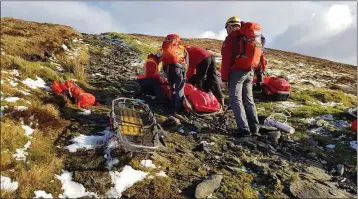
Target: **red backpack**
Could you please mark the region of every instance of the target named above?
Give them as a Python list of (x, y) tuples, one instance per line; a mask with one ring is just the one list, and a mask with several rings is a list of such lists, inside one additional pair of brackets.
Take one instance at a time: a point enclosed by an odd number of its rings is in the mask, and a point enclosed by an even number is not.
[(179, 62), (181, 63), (185, 63), (185, 57), (184, 50), (184, 46), (180, 45), (180, 39), (179, 35), (175, 34), (169, 34), (165, 39), (162, 44), (162, 60), (164, 65), (166, 65)]
[(261, 35), (261, 28), (259, 24), (252, 22), (245, 22), (240, 29), (240, 36), (238, 48), (239, 46), (240, 50), (239, 48), (239, 53), (235, 58), (235, 65), (239, 68), (244, 70), (248, 70), (257, 69), (259, 65), (262, 52)]

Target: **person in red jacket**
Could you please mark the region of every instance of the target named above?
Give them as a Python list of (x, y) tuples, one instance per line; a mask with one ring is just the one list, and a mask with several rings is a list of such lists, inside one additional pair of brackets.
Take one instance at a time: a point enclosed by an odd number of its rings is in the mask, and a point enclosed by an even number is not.
[(259, 123), (256, 108), (253, 97), (252, 84), (254, 73), (253, 67), (251, 70), (242, 69), (245, 67), (243, 66), (239, 66), (235, 64), (235, 59), (240, 53), (240, 48), (238, 48), (239, 40), (242, 36), (240, 31), (241, 25), (240, 19), (235, 16), (228, 19), (226, 23), (225, 27), (227, 31), (228, 35), (223, 43), (221, 51), (222, 57), (222, 62), (221, 75), (223, 82), (228, 82), (228, 88), (230, 100), (230, 105), (234, 113), (239, 132), (238, 132), (237, 136), (248, 136), (252, 134), (259, 135)]
[(210, 92), (210, 90), (220, 103), (222, 105), (224, 105), (224, 99), (222, 91), (220, 85), (220, 80), (218, 72), (216, 68), (216, 64), (215, 57), (211, 53), (204, 49), (194, 46), (190, 46), (186, 45), (184, 46), (187, 51), (189, 55), (189, 67), (187, 72), (186, 77), (189, 82), (193, 84), (199, 89), (205, 92)]
[(158, 66), (159, 66), (160, 59), (160, 55), (159, 53), (155, 55), (153, 54), (149, 54), (145, 63), (142, 70), (137, 70), (138, 75), (137, 79), (137, 83), (140, 85), (140, 90), (135, 93), (133, 97), (137, 98), (143, 94), (154, 95), (155, 95), (157, 100), (162, 102), (165, 98), (163, 91), (161, 87), (162, 79), (160, 78), (160, 74)]

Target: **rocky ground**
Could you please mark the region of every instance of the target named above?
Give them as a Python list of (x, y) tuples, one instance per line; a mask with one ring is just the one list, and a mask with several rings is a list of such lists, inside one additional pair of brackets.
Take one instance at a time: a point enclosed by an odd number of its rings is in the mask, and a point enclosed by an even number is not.
[[(150, 106), (165, 130), (169, 132), (169, 136), (165, 139), (166, 147), (163, 146), (154, 154), (150, 158), (159, 169), (164, 171), (167, 177), (157, 177), (140, 181), (122, 193), (124, 197), (132, 198), (153, 197), (233, 197), (295, 197), (299, 198), (316, 197), (344, 198), (356, 195), (356, 164), (339, 166), (335, 162), (329, 161), (330, 154), (319, 152), (312, 152), (310, 148), (320, 145), (315, 141), (301, 142), (293, 139), (291, 135), (272, 129), (261, 129), (262, 136), (242, 139), (236, 139), (232, 137), (233, 118), (232, 113), (228, 113), (228, 118), (215, 117), (197, 118), (187, 115), (177, 118), (166, 118), (167, 107), (156, 104), (149, 99), (145, 99)], [(138, 88), (135, 82), (136, 77), (134, 68), (136, 64), (141, 62), (140, 53), (138, 49), (131, 47), (118, 38), (114, 38), (105, 35), (86, 35), (84, 41), (90, 44), (91, 63), (87, 71), (89, 84), (99, 89), (92, 91), (102, 106), (93, 108), (91, 115), (80, 117), (71, 117), (71, 114), (67, 114), (72, 123), (69, 127), (69, 131), (78, 132), (87, 136), (96, 136), (108, 126), (108, 114), (111, 100), (118, 96), (131, 97), (134, 91)], [(112, 185), (110, 172), (119, 171), (126, 165), (130, 165), (135, 169), (148, 170), (138, 163), (146, 157), (139, 153), (130, 159), (120, 148), (120, 144), (110, 152), (112, 159), (120, 159), (112, 168), (108, 170), (108, 145), (112, 138), (108, 138), (99, 147), (92, 149), (79, 149), (75, 152), (71, 153), (64, 148), (63, 152), (68, 154), (65, 169), (74, 172), (73, 180), (84, 185), (87, 191), (95, 192), (99, 196), (105, 196)], [(73, 143), (73, 133), (70, 137), (63, 136), (62, 143), (64, 147)], [(148, 171), (153, 172), (153, 168)]]
[[(282, 76), (291, 82), (292, 90), (289, 101), (279, 102), (256, 98), (256, 102), (260, 124), (275, 110), (283, 109), (291, 113), (287, 123), (296, 129), (293, 135), (281, 132), (274, 128), (262, 128), (260, 137), (234, 138), (236, 125), (232, 112), (219, 116), (196, 117), (184, 114), (169, 118), (169, 104), (159, 104), (149, 96), (142, 97), (152, 110), (157, 120), (167, 133), (162, 146), (152, 155), (126, 153), (109, 127), (109, 115), (112, 100), (118, 97), (131, 97), (138, 88), (135, 69), (143, 64), (143, 60), (149, 52), (156, 52), (163, 38), (136, 34), (108, 33), (97, 35), (79, 33), (67, 26), (44, 24), (13, 19), (2, 19), (5, 28), (1, 30), (2, 38), (1, 59), (2, 68), (1, 91), (1, 197), (8, 198), (42, 196), (77, 198), (83, 197), (150, 198), (268, 198), (343, 198), (356, 197), (357, 180), (356, 135), (350, 131), (351, 122), (344, 116), (343, 109), (356, 105), (356, 67), (267, 48), (266, 53), (269, 62), (268, 74), (276, 76)], [(99, 104), (83, 111), (61, 97), (51, 93), (50, 86), (54, 80), (73, 79), (84, 89), (94, 95)], [(183, 39), (183, 44), (198, 45), (214, 53), (220, 66), (220, 53), (221, 41), (209, 39)]]

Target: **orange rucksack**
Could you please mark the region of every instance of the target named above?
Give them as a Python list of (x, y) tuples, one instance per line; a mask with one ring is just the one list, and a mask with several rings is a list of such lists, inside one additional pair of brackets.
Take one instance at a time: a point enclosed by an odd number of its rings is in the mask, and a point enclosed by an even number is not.
[(64, 84), (60, 83), (60, 82), (55, 80), (53, 83), (52, 88), (52, 92), (56, 94), (63, 94), (66, 90), (66, 88)]
[(240, 29), (240, 34), (239, 43), (238, 47), (240, 48), (239, 51), (240, 52), (235, 58), (235, 65), (239, 68), (244, 70), (248, 70), (257, 69), (259, 65), (262, 52), (261, 35), (261, 28), (259, 24), (252, 22), (245, 22)]
[(164, 65), (166, 65), (174, 63), (185, 63), (185, 59), (184, 46), (180, 45), (180, 39), (179, 35), (175, 34), (169, 34), (165, 39), (162, 44), (162, 60)]

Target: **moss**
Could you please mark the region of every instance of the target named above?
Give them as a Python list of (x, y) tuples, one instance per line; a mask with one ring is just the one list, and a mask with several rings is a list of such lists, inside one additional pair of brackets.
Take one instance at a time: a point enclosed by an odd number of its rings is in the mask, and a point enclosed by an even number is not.
[(258, 196), (256, 192), (251, 185), (254, 177), (252, 174), (242, 173), (231, 174), (226, 171), (225, 170), (223, 179), (221, 183), (222, 186), (220, 187), (219, 192), (220, 192), (227, 198), (258, 198)]

